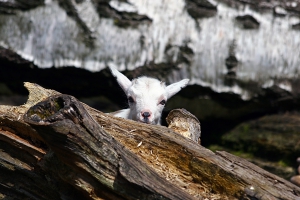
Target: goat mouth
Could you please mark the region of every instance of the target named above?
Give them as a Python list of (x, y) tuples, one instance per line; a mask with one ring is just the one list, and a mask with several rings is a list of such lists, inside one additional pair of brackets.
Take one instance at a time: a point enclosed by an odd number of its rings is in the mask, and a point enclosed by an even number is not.
[(139, 120), (140, 122), (148, 124), (152, 124), (151, 123), (148, 118), (143, 118), (143, 120)]

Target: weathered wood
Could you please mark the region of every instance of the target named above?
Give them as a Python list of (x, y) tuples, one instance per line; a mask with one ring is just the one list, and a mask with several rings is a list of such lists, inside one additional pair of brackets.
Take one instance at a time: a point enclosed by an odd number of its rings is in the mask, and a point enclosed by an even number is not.
[(103, 130), (78, 101), (73, 97), (65, 95), (56, 95), (50, 97), (46, 100), (39, 103), (28, 110), (24, 117), (25, 121), (35, 128), (41, 135), (49, 146), (64, 164), (68, 165), (71, 173), (76, 174), (73, 178), (68, 180), (69, 183), (77, 187), (77, 183), (84, 179), (88, 187), (86, 191), (88, 197), (90, 189), (102, 198), (105, 198), (107, 191), (103, 192), (104, 189), (113, 191), (117, 196), (124, 197), (131, 199), (188, 199), (192, 197), (189, 194), (184, 192), (179, 188), (161, 177), (150, 168), (143, 163), (136, 155), (127, 150), (114, 139), (113, 137)]
[[(138, 124), (133, 125), (136, 121), (129, 124), (126, 120), (111, 118), (98, 114), (93, 113), (93, 115), (104, 128), (108, 132), (121, 143), (143, 159), (148, 165), (153, 167), (159, 174), (167, 179), (174, 184), (179, 186), (195, 196), (200, 195), (207, 198), (221, 199), (297, 199), (300, 195), (300, 188), (281, 178), (266, 171), (243, 159), (225, 152), (218, 152), (214, 153), (209, 150), (182, 136), (175, 133), (168, 128)], [(137, 144), (142, 141), (142, 145), (137, 149)]]
[(173, 109), (175, 110), (171, 110), (166, 118), (166, 120), (168, 124), (168, 128), (169, 128), (182, 135), (187, 138), (191, 139), (199, 144), (201, 144), (201, 138), (200, 140), (201, 134), (201, 130), (200, 123), (196, 116), (195, 116), (189, 112), (185, 109)]
[(17, 107), (0, 106), (0, 198), (28, 199), (135, 199), (156, 198), (169, 199), (283, 199), (300, 199), (300, 188), (281, 178), (267, 172), (243, 159), (237, 157), (225, 152), (214, 153), (207, 149), (165, 127), (153, 125), (142, 124), (134, 121), (118, 118), (105, 114), (79, 102), (73, 97), (62, 95), (57, 92), (44, 89), (34, 84), (27, 83), (26, 87), (30, 90), (29, 101), (24, 105)]

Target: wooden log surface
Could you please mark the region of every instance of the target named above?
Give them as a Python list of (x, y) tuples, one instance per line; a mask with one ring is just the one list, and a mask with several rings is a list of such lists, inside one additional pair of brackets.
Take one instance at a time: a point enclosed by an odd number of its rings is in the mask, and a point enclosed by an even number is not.
[(135, 199), (300, 199), (300, 188), (281, 178), (269, 173), (241, 158), (232, 155), (226, 152), (218, 152), (214, 153), (207, 149), (165, 127), (145, 124), (114, 117), (96, 110), (80, 102), (76, 98), (43, 88), (35, 84), (25, 83), (29, 91), (29, 98), (26, 104), (21, 106), (0, 106), (0, 199)]
[[(65, 95), (56, 95), (50, 97), (45, 101), (39, 103), (28, 110), (24, 117), (25, 121), (41, 134), (44, 139), (57, 156), (62, 160), (64, 164), (71, 166), (69, 173), (75, 174), (79, 171), (80, 176), (71, 176), (74, 178), (68, 182), (75, 186), (83, 179), (86, 186), (83, 188), (88, 188), (87, 196), (90, 188), (93, 188), (94, 192), (102, 198), (108, 197), (115, 199), (119, 195), (131, 199), (187, 199), (192, 197), (189, 194), (182, 191), (181, 189), (162, 178), (149, 167), (137, 156), (120, 145), (111, 135), (104, 131), (96, 121), (89, 115), (80, 102), (73, 97)], [(110, 197), (108, 193), (103, 188), (113, 190), (116, 195)]]

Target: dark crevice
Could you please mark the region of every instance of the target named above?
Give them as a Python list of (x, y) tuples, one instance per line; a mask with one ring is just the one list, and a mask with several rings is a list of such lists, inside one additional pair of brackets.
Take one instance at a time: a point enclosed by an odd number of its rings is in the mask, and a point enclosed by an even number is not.
[(114, 24), (119, 27), (124, 28), (129, 28), (127, 27), (133, 28), (137, 27), (140, 24), (147, 23), (151, 23), (152, 21), (148, 16), (139, 14), (135, 12), (125, 12), (127, 11), (122, 12), (117, 10), (113, 8), (109, 5), (109, 1), (103, 0), (92, 0), (92, 1), (95, 6), (100, 17), (101, 18), (110, 18), (114, 20)]

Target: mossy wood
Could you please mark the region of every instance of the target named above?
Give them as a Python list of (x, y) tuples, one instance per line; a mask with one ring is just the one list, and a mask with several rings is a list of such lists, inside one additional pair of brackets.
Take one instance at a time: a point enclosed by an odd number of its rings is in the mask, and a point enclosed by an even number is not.
[(76, 98), (43, 88), (35, 84), (25, 83), (25, 87), (29, 90), (29, 98), (26, 104), (18, 107), (10, 106), (0, 106), (0, 199), (164, 199), (290, 199), (300, 199), (300, 188), (281, 178), (267, 172), (243, 159), (224, 152), (218, 152), (214, 153), (207, 149), (165, 127), (153, 125), (149, 125), (114, 117), (96, 110), (80, 102)]

